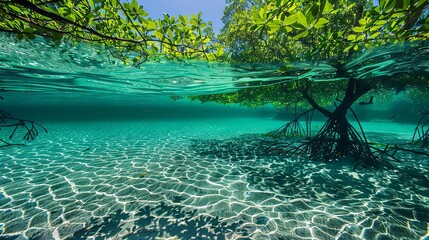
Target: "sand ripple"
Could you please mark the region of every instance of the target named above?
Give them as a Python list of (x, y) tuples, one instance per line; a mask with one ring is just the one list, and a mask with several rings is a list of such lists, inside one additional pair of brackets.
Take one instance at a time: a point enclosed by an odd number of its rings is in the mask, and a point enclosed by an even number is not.
[[(429, 177), (428, 160), (405, 154), (399, 171), (352, 172), (347, 164), (323, 164), (300, 159), (292, 159), (266, 154), (265, 149), (272, 141), (258, 135), (220, 134), (217, 128), (206, 128), (205, 132), (190, 131), (178, 128), (180, 124), (166, 126), (158, 123), (134, 124), (64, 124), (51, 125), (51, 133), (22, 148), (7, 148), (2, 150), (0, 182), (0, 238), (5, 239), (108, 239), (253, 239), (417, 239), (425, 235), (429, 218)], [(200, 138), (201, 134), (211, 137)]]

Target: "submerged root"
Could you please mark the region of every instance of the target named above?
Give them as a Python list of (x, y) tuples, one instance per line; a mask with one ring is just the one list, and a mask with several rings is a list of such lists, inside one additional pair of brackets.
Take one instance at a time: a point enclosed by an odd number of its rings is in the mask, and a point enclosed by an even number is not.
[(265, 135), (274, 138), (281, 138), (292, 137), (305, 136), (306, 131), (299, 121), (295, 119), (278, 129), (270, 132)]
[(291, 142), (275, 144), (269, 148), (269, 151), (274, 151), (280, 154), (290, 155), (288, 156), (305, 154), (314, 160), (320, 160), (327, 162), (345, 157), (351, 157), (355, 163), (355, 168), (359, 167), (364, 168), (374, 168), (385, 167), (392, 168), (393, 166), (390, 161), (400, 161), (393, 156), (395, 155), (390, 153), (387, 148), (383, 150), (370, 146), (362, 132), (362, 137), (356, 130), (345, 118), (339, 119), (334, 119), (330, 118), (321, 129), (316, 136), (296, 142)]
[(421, 118), (416, 127), (413, 134), (412, 143), (415, 143), (421, 146), (421, 147), (425, 147), (429, 146), (429, 116), (428, 114), (424, 114)]
[[(294, 119), (288, 123), (284, 125), (278, 129), (270, 132), (265, 135), (274, 138), (278, 138), (299, 137), (303, 136), (308, 138), (311, 134), (311, 122), (314, 109), (310, 109), (302, 113)], [(299, 119), (303, 117), (304, 117), (306, 125), (305, 129), (299, 121)]]
[[(19, 130), (22, 129), (23, 135), (23, 140), (34, 140), (39, 134), (39, 130), (37, 129), (41, 129), (47, 133), (47, 129), (41, 125), (29, 120), (25, 120), (12, 117), (10, 114), (4, 111), (0, 110), (0, 130), (8, 129), (12, 129), (11, 133), (8, 137), (10, 141), (14, 136), (18, 134)], [(13, 144), (0, 138), (0, 148), (12, 146), (24, 146), (24, 144)]]

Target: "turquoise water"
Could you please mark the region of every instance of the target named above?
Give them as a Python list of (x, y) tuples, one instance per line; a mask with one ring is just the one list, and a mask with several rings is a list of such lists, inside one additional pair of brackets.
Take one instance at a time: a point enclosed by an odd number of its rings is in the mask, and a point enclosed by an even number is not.
[[(271, 106), (251, 109), (233, 105), (202, 104), (186, 100), (172, 101), (169, 96), (234, 91), (240, 86), (260, 81), (274, 83), (285, 81), (276, 74), (276, 66), (259, 65), (237, 66), (222, 64), (164, 62), (147, 64), (143, 69), (132, 69), (110, 61), (90, 46), (71, 46), (49, 47), (43, 41), (28, 43), (20, 42), (2, 35), (0, 48), (1, 102), (0, 108), (20, 118), (35, 120), (48, 129), (48, 133), (41, 132), (35, 140), (23, 142), (27, 145), (0, 148), (0, 239), (361, 239), (420, 239), (427, 234), (429, 219), (429, 158), (401, 151), (396, 170), (354, 171), (349, 163), (322, 163), (303, 158), (292, 158), (265, 152), (275, 140), (262, 135), (283, 125), (289, 116)], [(356, 106), (355, 110), (362, 115), (372, 111), (376, 117), (362, 116), (362, 124), (370, 142), (401, 144), (411, 141), (420, 108), (413, 109), (400, 96), (390, 103), (364, 107)], [(313, 68), (314, 72), (331, 72), (331, 67), (320, 65)], [(324, 123), (321, 117), (312, 124), (316, 132)], [(373, 74), (384, 74), (381, 63)], [(1, 136), (5, 140), (10, 132), (2, 129)], [(394, 63), (388, 62), (385, 70), (393, 70)], [(22, 143), (18, 136), (13, 142)], [(415, 146), (410, 146), (415, 150), (422, 150)]]

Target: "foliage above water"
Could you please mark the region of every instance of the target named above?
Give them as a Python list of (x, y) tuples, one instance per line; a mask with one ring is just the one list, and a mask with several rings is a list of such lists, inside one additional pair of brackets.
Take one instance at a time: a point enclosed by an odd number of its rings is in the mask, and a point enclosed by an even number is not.
[(229, 0), (225, 9), (224, 26), (220, 38), (228, 48), (230, 59), (242, 62), (256, 61), (279, 62), (302, 60), (327, 60), (345, 63), (353, 52), (360, 51), (389, 43), (405, 41), (424, 40), (429, 38), (429, 25), (428, 10), (429, 2), (425, 0), (381, 0), (378, 6), (374, 6), (370, 0), (320, 0), (316, 1), (300, 0)]
[(76, 1), (66, 0), (53, 1), (33, 0), (0, 0), (0, 30), (16, 33), (18, 37), (33, 39), (37, 35), (43, 36), (52, 40), (53, 44), (60, 44), (64, 38), (76, 42), (82, 41), (95, 43), (104, 45), (111, 55), (122, 60), (127, 64), (139, 65), (149, 59), (165, 56), (169, 58), (179, 58), (184, 59), (195, 58), (209, 60), (215, 60), (222, 52), (222, 48), (211, 40), (214, 35), (211, 24), (203, 21), (201, 13), (196, 15), (175, 17), (165, 14), (163, 18), (156, 20), (149, 17), (147, 12), (134, 0), (122, 4), (119, 0), (80, 0)]

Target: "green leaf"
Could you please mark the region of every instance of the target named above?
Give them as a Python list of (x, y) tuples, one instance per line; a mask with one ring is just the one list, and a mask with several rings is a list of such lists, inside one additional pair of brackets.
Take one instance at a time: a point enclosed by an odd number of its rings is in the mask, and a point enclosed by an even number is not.
[(66, 4), (66, 6), (70, 9), (74, 8), (74, 5), (72, 1), (67, 1)]
[(9, 5), (9, 9), (10, 7), (13, 11), (17, 12), (21, 12), (22, 11), (20, 7), (13, 5)]
[(403, 4), (402, 8), (404, 9), (408, 9), (410, 5), (410, 0), (403, 0)]
[(149, 15), (149, 13), (148, 13), (141, 8), (137, 11), (137, 15), (145, 17)]
[(370, 32), (373, 32), (383, 27), (383, 25), (376, 25), (370, 28)]
[(257, 12), (251, 12), (252, 19), (256, 22), (259, 23), (259, 22), (263, 22), (263, 21), (260, 16)]
[(265, 10), (266, 9), (262, 8), (258, 11), (260, 12), (258, 13), (260, 18), (263, 20), (265, 19)]
[(186, 20), (184, 16), (180, 15), (179, 16), (179, 20), (184, 24), (186, 24)]
[(131, 7), (137, 10), (139, 7), (138, 2), (136, 0), (132, 0), (131, 6), (133, 6)]
[(354, 27), (352, 30), (357, 33), (361, 33), (364, 32), (364, 28), (362, 27)]
[(347, 40), (352, 41), (356, 40), (356, 35), (352, 34), (347, 36)]
[(297, 18), (297, 21), (302, 25), (305, 27), (309, 27), (308, 26), (307, 20), (304, 14), (300, 11), (299, 10), (296, 14)]
[(287, 10), (289, 13), (294, 11), (298, 6), (295, 4), (294, 4)]
[(307, 27), (310, 23), (314, 23), (313, 22), (314, 17), (311, 11), (307, 11), (306, 13)]
[(315, 25), (313, 26), (318, 29), (318, 28), (322, 28), (325, 24), (329, 22), (327, 19), (323, 18), (319, 18)]
[(147, 26), (148, 29), (155, 29), (156, 27), (156, 23), (152, 21), (148, 23)]
[(344, 53), (345, 52), (351, 51), (349, 50), (355, 46), (353, 45), (349, 46), (344, 49)]
[(74, 14), (70, 14), (66, 17), (73, 21), (76, 21), (76, 16)]
[(319, 7), (320, 3), (318, 2), (315, 3), (317, 4), (312, 4), (314, 5), (310, 8), (308, 13), (307, 14), (307, 19), (309, 15), (309, 12), (313, 18), (314, 15), (315, 16), (317, 16), (319, 12)]
[(291, 15), (284, 20), (283, 24), (287, 26), (296, 23), (297, 19), (297, 17), (294, 13), (293, 15)]
[(367, 21), (364, 19), (360, 19), (359, 22), (360, 25), (363, 26), (367, 24)]
[(266, 25), (271, 29), (269, 31), (268, 29), (268, 34), (272, 34), (279, 30), (279, 28), (282, 26), (277, 22), (271, 22)]
[(4, 19), (4, 20), (9, 27), (13, 28), (14, 26), (14, 21), (12, 21), (8, 19)]
[(384, 25), (388, 22), (385, 20), (379, 20), (374, 23), (377, 25)]
[(427, 0), (421, 0), (414, 6), (417, 8), (418, 8), (425, 3), (426, 3)]
[(302, 32), (294, 37), (296, 38), (294, 39), (300, 40), (298, 39), (303, 38), (307, 36), (309, 32), (307, 30), (303, 32)]
[(393, 13), (391, 16), (391, 18), (402, 18), (406, 17), (403, 12), (396, 12), (398, 13)]
[(333, 8), (333, 5), (327, 0), (326, 0), (322, 13), (323, 14), (329, 13)]
[(379, 32), (377, 32), (373, 34), (367, 39), (374, 39), (378, 37), (381, 33)]
[(256, 25), (252, 25), (249, 29), (251, 31), (256, 31), (263, 26)]

